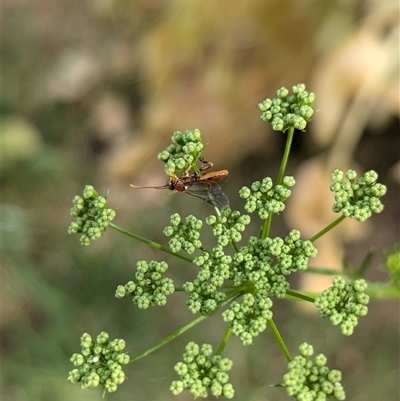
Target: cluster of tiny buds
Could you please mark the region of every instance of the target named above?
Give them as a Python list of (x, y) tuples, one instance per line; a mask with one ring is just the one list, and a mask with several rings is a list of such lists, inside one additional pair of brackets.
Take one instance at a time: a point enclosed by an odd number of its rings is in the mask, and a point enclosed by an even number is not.
[(253, 342), (253, 338), (266, 329), (268, 320), (271, 320), (273, 315), (270, 309), (272, 306), (272, 302), (270, 298), (262, 296), (255, 296), (250, 293), (248, 293), (243, 296), (242, 302), (233, 301), (230, 308), (223, 312), (222, 316), (224, 321), (229, 323), (233, 334), (239, 337), (243, 344), (244, 345), (251, 345)]
[(230, 271), (235, 286), (254, 286), (248, 291), (257, 291), (258, 295), (273, 296), (279, 298), (285, 297), (289, 285), (286, 276), (298, 270), (306, 270), (308, 266), (308, 259), (317, 255), (317, 250), (309, 240), (304, 241), (300, 239), (300, 231), (293, 229), (289, 233), (283, 240), (281, 237), (260, 239), (256, 237), (250, 237), (248, 244), (240, 248), (238, 252), (234, 255), (232, 267)]
[(159, 153), (158, 159), (166, 163), (165, 170), (168, 175), (184, 171), (188, 171), (195, 166), (201, 155), (204, 149), (201, 137), (201, 133), (198, 129), (192, 130), (194, 131), (188, 130), (184, 133), (177, 131), (171, 137), (173, 144), (169, 145), (165, 150)]
[(365, 221), (374, 213), (379, 213), (384, 209), (380, 199), (386, 193), (387, 189), (385, 185), (376, 182), (378, 175), (375, 171), (371, 170), (365, 173), (364, 176), (357, 178), (357, 173), (353, 170), (348, 170), (345, 175), (348, 181), (343, 180), (344, 173), (340, 170), (336, 169), (332, 175), (333, 184), (330, 186), (330, 190), (334, 192), (335, 202), (332, 210), (336, 213), (341, 213), (347, 217), (352, 217), (361, 222)]
[(161, 261), (163, 262), (151, 261), (148, 263), (145, 261), (137, 261), (137, 270), (135, 274), (135, 281), (129, 281), (126, 285), (118, 285), (115, 296), (118, 298), (122, 298), (129, 295), (132, 296), (132, 301), (141, 309), (146, 309), (150, 306), (164, 306), (167, 302), (167, 296), (173, 294), (175, 290), (175, 287), (172, 279), (163, 276), (168, 268), (167, 262)]
[(123, 339), (115, 339), (109, 342), (109, 335), (105, 332), (101, 332), (94, 341), (89, 334), (84, 333), (81, 338), (81, 353), (74, 353), (70, 359), (73, 364), (78, 367), (69, 372), (68, 380), (73, 383), (79, 383), (82, 389), (96, 387), (100, 385), (104, 387), (104, 391), (111, 392), (115, 392), (118, 386), (124, 382), (125, 378), (125, 374), (122, 369), (122, 366), (128, 364), (130, 359), (127, 353), (123, 352), (126, 344)]
[(194, 398), (206, 398), (209, 392), (216, 397), (223, 396), (229, 399), (233, 398), (234, 394), (234, 390), (232, 384), (228, 382), (229, 378), (228, 371), (232, 368), (233, 362), (227, 358), (223, 358), (219, 355), (213, 355), (213, 350), (211, 345), (207, 344), (203, 344), (200, 346), (193, 342), (189, 342), (186, 347), (182, 362), (177, 362), (174, 369), (181, 379), (172, 382), (170, 389), (175, 396), (188, 389)]
[(340, 383), (342, 376), (341, 371), (334, 369), (330, 370), (326, 365), (327, 359), (323, 354), (316, 355), (313, 361), (309, 358), (314, 354), (313, 346), (303, 342), (299, 347), (300, 354), (291, 360), (288, 364), (288, 372), (283, 377), (283, 386), (286, 388), (288, 395), (293, 397), (299, 401), (325, 401), (328, 399), (345, 400), (345, 391)]
[(267, 219), (269, 215), (273, 213), (277, 214), (281, 212), (285, 209), (284, 201), (291, 195), (291, 191), (289, 188), (294, 187), (295, 181), (293, 177), (285, 176), (281, 184), (274, 186), (271, 178), (267, 177), (261, 181), (255, 181), (250, 188), (244, 186), (239, 192), (239, 196), (247, 201), (244, 207), (244, 209), (249, 213), (256, 211), (261, 219)]
[(168, 237), (172, 237), (169, 241), (169, 248), (175, 253), (179, 252), (181, 249), (191, 255), (196, 249), (202, 248), (202, 243), (200, 240), (200, 236), (203, 223), (201, 220), (192, 215), (187, 216), (184, 221), (179, 214), (175, 213), (170, 217), (171, 226), (164, 227), (164, 234)]
[(367, 288), (367, 282), (363, 279), (359, 279), (352, 282), (345, 282), (343, 278), (338, 276), (333, 279), (333, 286), (323, 291), (321, 295), (315, 299), (314, 303), (320, 311), (321, 315), (329, 318), (333, 325), (340, 325), (342, 334), (347, 335), (352, 335), (355, 326), (358, 324), (358, 318), (366, 315), (368, 311), (367, 305), (369, 301), (369, 297), (365, 292)]
[(72, 222), (69, 227), (68, 232), (70, 234), (82, 233), (80, 240), (83, 245), (89, 245), (92, 240), (98, 239), (104, 234), (106, 229), (110, 223), (116, 216), (116, 210), (107, 207), (107, 198), (99, 195), (92, 185), (87, 185), (83, 192), (83, 197), (77, 195), (73, 200), (74, 207), (72, 207), (70, 212), (71, 216), (76, 217), (76, 221)]
[(183, 288), (189, 294), (189, 298), (186, 304), (191, 312), (195, 313), (199, 312), (204, 315), (208, 315), (216, 310), (226, 298), (226, 293), (220, 290), (226, 280), (229, 279), (232, 257), (224, 253), (223, 246), (216, 244), (211, 252), (205, 251), (194, 259), (192, 262), (201, 268), (195, 280), (184, 283)]
[(227, 246), (231, 242), (235, 243), (239, 242), (242, 238), (241, 232), (243, 232), (251, 220), (249, 215), (241, 215), (239, 211), (233, 211), (228, 207), (222, 209), (220, 215), (218, 216), (211, 215), (206, 218), (206, 224), (213, 227), (213, 235), (218, 238), (218, 244), (222, 246)]
[(314, 94), (306, 91), (304, 84), (299, 84), (292, 87), (292, 94), (290, 95), (288, 90), (283, 87), (277, 91), (277, 97), (274, 99), (267, 99), (258, 105), (259, 109), (262, 111), (261, 118), (264, 122), (270, 122), (274, 131), (285, 131), (292, 127), (299, 130), (305, 130), (307, 123), (311, 118), (313, 114), (313, 110), (312, 106), (315, 98)]

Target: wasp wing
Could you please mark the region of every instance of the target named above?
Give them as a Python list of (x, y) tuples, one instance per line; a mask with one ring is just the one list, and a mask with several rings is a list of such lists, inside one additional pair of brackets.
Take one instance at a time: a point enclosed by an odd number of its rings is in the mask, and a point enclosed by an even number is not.
[(229, 207), (229, 200), (225, 193), (224, 193), (219, 185), (214, 182), (212, 185), (205, 185), (201, 183), (196, 182), (183, 192), (203, 200), (219, 208)]

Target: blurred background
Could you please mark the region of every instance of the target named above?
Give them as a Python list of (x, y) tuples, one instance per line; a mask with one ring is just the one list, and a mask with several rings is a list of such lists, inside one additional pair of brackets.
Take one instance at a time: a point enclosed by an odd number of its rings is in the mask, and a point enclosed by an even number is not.
[[(297, 132), (287, 173), (296, 177), (297, 184), (282, 221), (276, 217), (272, 235), (282, 235), (295, 226), (308, 238), (337, 217), (331, 211), (333, 197), (328, 188), (333, 168), (355, 168), (360, 174), (374, 168), (388, 189), (384, 212), (362, 225), (351, 220), (316, 243), (320, 253), (312, 265), (339, 269), (345, 256), (350, 266), (357, 267), (371, 248), (375, 251), (367, 277), (371, 282), (385, 280), (384, 257), (399, 241), (399, 7), (398, 1), (312, 0), (184, 1), (72, 0), (61, 2), (46, 0), (3, 0), (2, 73), (2, 340), (2, 401), (102, 400), (101, 389), (83, 391), (65, 380), (73, 367), (68, 358), (79, 349), (79, 339), (83, 331), (95, 336), (104, 329), (113, 338), (126, 338), (129, 354), (135, 356), (194, 317), (184, 307), (185, 297), (176, 293), (165, 308), (138, 311), (128, 299), (114, 299), (115, 288), (132, 279), (137, 260), (169, 260), (170, 273), (179, 285), (192, 275), (191, 267), (112, 231), (86, 249), (80, 245), (78, 237), (67, 235), (71, 199), (90, 183), (103, 195), (110, 191), (109, 206), (118, 209), (115, 224), (167, 245), (162, 232), (173, 212), (203, 216), (213, 212), (209, 205), (187, 195), (131, 190), (128, 185), (162, 185), (165, 181), (163, 166), (156, 155), (168, 145), (173, 131), (199, 128), (208, 146), (204, 155), (218, 169), (230, 169), (230, 179), (223, 187), (234, 208), (243, 208), (236, 191), (258, 179), (276, 176), (286, 137), (260, 122), (257, 103), (274, 96), (278, 88), (303, 82), (316, 96), (316, 113), (306, 133)], [(314, 344), (316, 353), (325, 352), (329, 366), (342, 369), (348, 401), (393, 400), (399, 396), (399, 302), (377, 298), (371, 302), (369, 315), (362, 320), (349, 339), (308, 309), (300, 309), (290, 301), (274, 302), (275, 320), (293, 355), (304, 340)], [(126, 369), (128, 379), (109, 400), (190, 400), (188, 393), (174, 398), (168, 390), (175, 377), (172, 367), (179, 359), (188, 340), (211, 343), (216, 349), (226, 328), (217, 315), (162, 349)], [(269, 387), (280, 381), (286, 362), (270, 332), (266, 331), (247, 349), (233, 338), (225, 352), (234, 362), (231, 380), (236, 389), (235, 400), (288, 400), (284, 390)], [(293, 288), (318, 291), (329, 286), (332, 280), (308, 275), (293, 282)], [(259, 232), (258, 222), (251, 233)]]

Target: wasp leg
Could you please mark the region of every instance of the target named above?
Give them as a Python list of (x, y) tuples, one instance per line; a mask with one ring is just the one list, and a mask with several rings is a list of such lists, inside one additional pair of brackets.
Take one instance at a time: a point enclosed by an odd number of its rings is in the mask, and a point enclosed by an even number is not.
[(201, 171), (205, 171), (212, 167), (214, 163), (206, 161), (203, 157), (200, 157), (199, 161), (203, 164), (202, 165), (199, 170)]

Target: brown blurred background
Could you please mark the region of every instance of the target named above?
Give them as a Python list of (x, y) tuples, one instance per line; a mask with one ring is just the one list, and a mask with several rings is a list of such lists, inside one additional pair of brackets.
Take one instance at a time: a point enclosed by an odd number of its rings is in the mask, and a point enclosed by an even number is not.
[[(362, 225), (351, 220), (316, 243), (320, 253), (313, 265), (340, 268), (344, 255), (352, 266), (358, 266), (369, 249), (376, 251), (366, 277), (372, 281), (385, 280), (384, 257), (399, 241), (399, 13), (398, 1), (307, 0), (183, 1), (72, 0), (61, 2), (46, 0), (3, 0), (2, 81), (2, 330), (3, 400), (102, 400), (101, 390), (83, 391), (66, 381), (71, 353), (79, 351), (79, 337), (84, 331), (96, 335), (103, 329), (113, 337), (125, 338), (132, 357), (194, 317), (184, 309), (185, 296), (175, 295), (166, 308), (140, 312), (127, 300), (114, 299), (115, 286), (131, 280), (137, 259), (162, 260), (165, 256), (110, 230), (105, 237), (84, 249), (67, 231), (72, 197), (90, 183), (104, 194), (109, 190), (109, 206), (119, 208), (115, 224), (166, 244), (162, 231), (172, 212), (202, 216), (212, 212), (208, 204), (187, 196), (129, 189), (129, 184), (164, 184), (163, 164), (156, 159), (176, 130), (200, 129), (208, 146), (204, 155), (218, 169), (230, 169), (230, 179), (224, 187), (234, 208), (243, 208), (236, 191), (265, 176), (276, 177), (285, 138), (260, 121), (257, 104), (282, 87), (304, 82), (316, 96), (316, 113), (306, 133), (296, 134), (287, 174), (296, 176), (297, 184), (282, 221), (276, 217), (273, 235), (285, 234), (289, 228), (298, 227), (307, 238), (337, 217), (331, 212), (332, 196), (328, 189), (331, 170), (354, 168), (360, 173), (374, 168), (388, 189), (384, 212)], [(328, 356), (330, 366), (342, 369), (348, 401), (395, 400), (399, 395), (399, 304), (394, 300), (373, 300), (369, 315), (361, 321), (353, 336), (345, 339), (335, 327), (287, 301), (275, 302), (276, 322), (294, 355), (300, 342), (307, 341)], [(172, 369), (190, 338), (217, 346), (226, 328), (217, 315), (163, 349), (127, 369), (128, 379), (110, 400), (172, 400), (168, 386), (175, 377)], [(244, 350), (234, 338), (225, 351), (235, 361), (231, 377), (236, 390), (236, 400), (288, 400), (284, 390), (271, 388), (285, 371), (285, 361), (269, 331)], [(294, 288), (318, 291), (329, 286), (330, 280), (307, 276), (294, 282)], [(172, 276), (180, 283), (191, 276), (190, 266), (169, 259)], [(191, 400), (187, 394), (178, 400)]]

